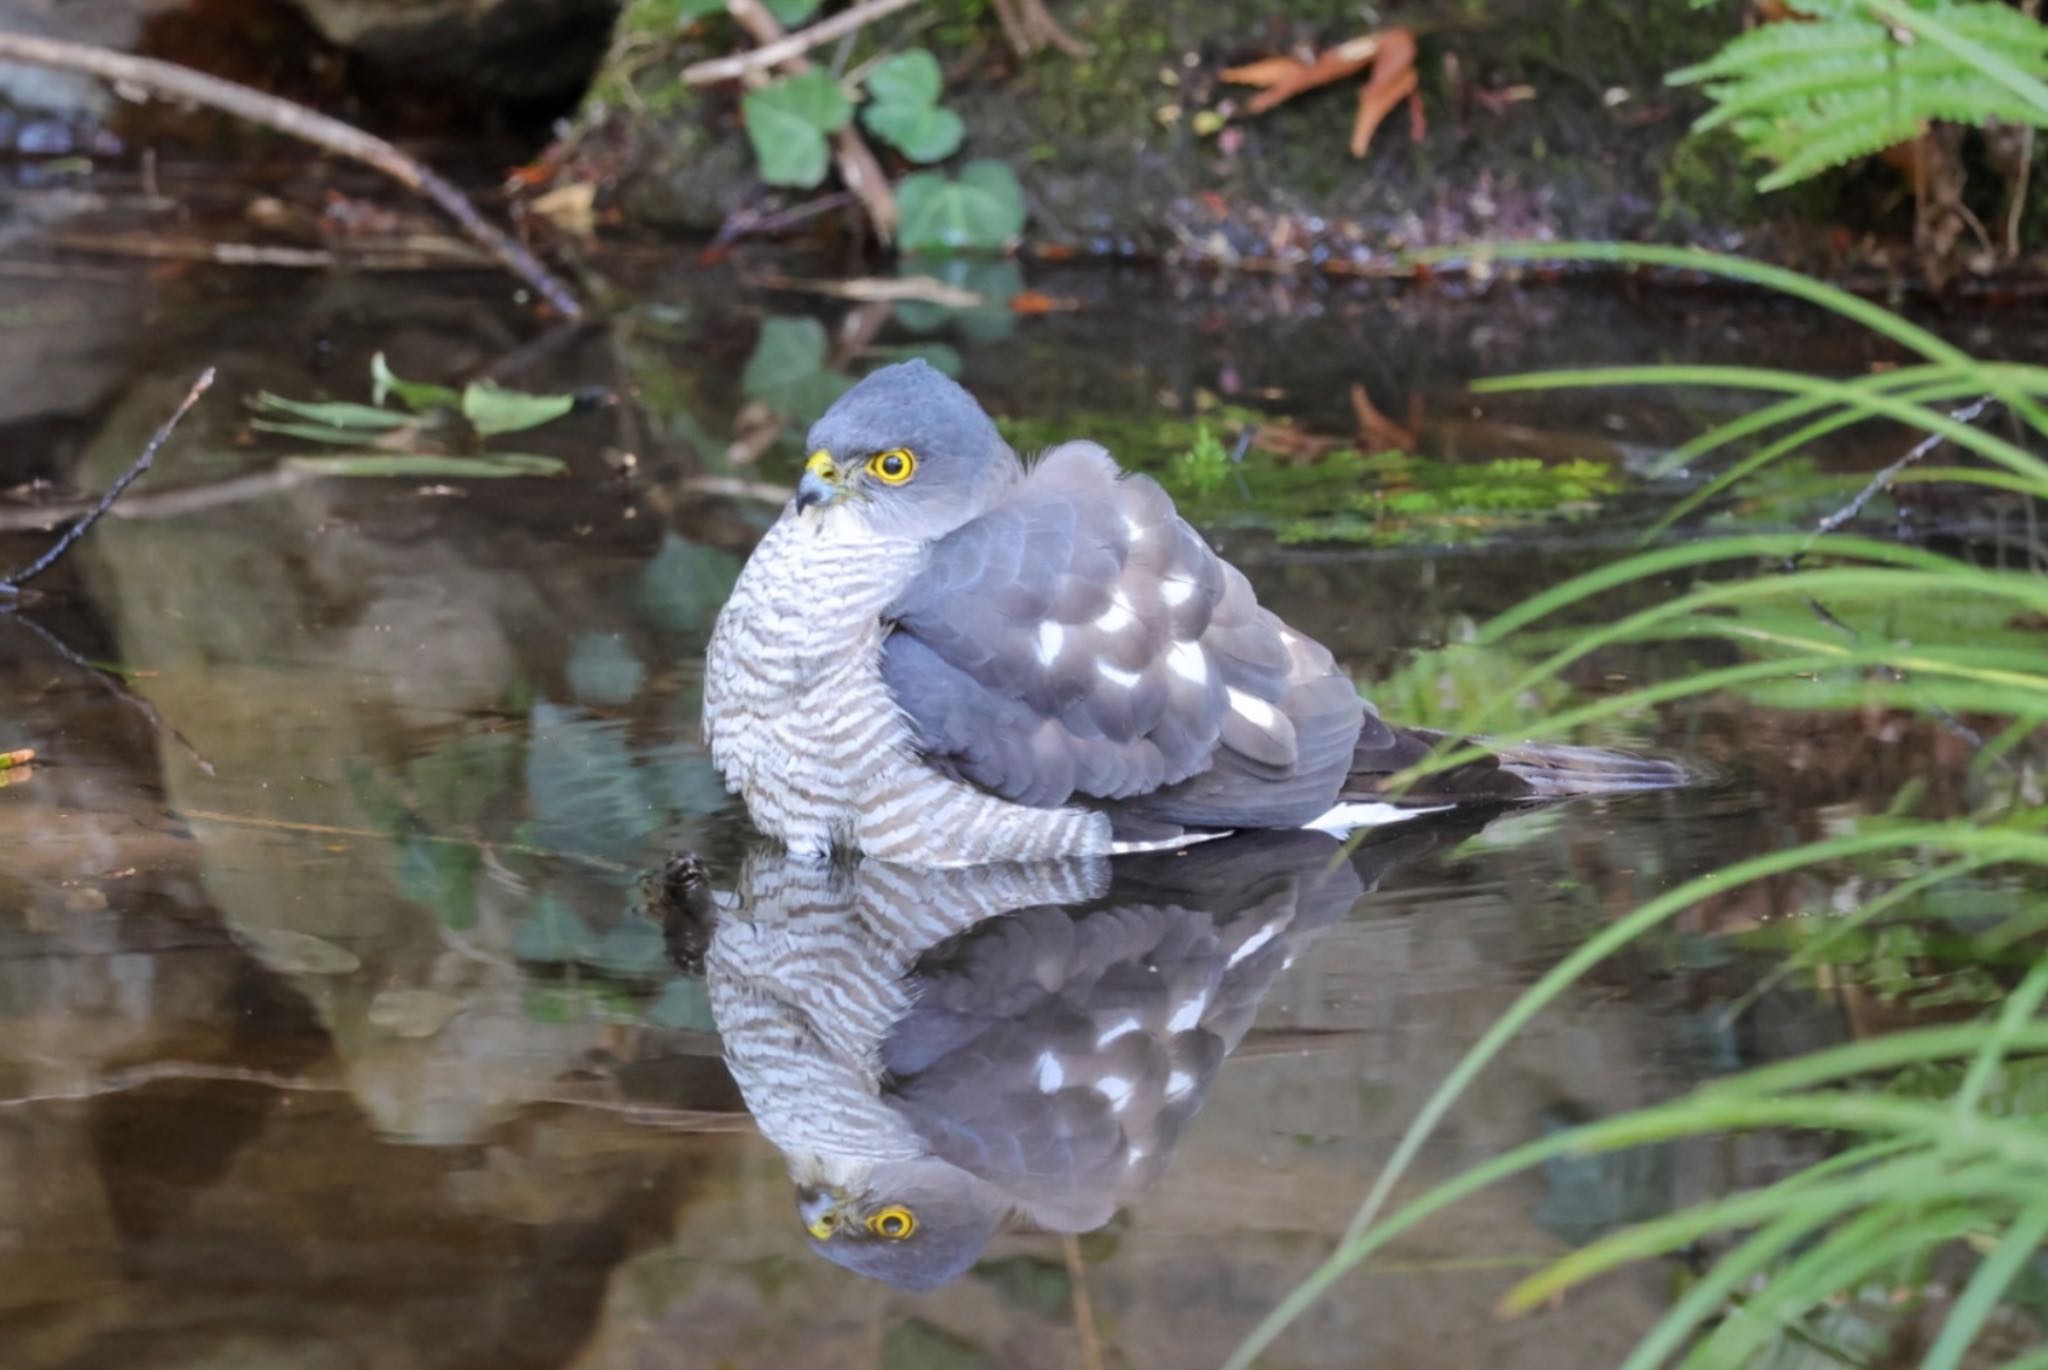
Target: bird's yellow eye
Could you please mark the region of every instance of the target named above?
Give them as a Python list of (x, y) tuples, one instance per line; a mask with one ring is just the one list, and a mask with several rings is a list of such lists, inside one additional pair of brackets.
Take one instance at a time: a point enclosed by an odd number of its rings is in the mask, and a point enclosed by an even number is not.
[(910, 479), (916, 469), (916, 459), (909, 450), (898, 448), (878, 453), (871, 457), (867, 464), (870, 473), (886, 484), (899, 485)]
[(916, 1218), (909, 1209), (899, 1205), (892, 1205), (876, 1212), (867, 1219), (866, 1225), (870, 1232), (887, 1240), (896, 1241), (910, 1237), (916, 1229)]

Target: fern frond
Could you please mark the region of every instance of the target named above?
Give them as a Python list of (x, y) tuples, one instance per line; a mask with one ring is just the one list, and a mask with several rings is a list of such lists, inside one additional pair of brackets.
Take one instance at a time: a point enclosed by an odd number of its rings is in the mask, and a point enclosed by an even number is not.
[[(1668, 77), (1673, 84), (1701, 84), (1715, 106), (1695, 124), (1696, 132), (1730, 126), (1755, 154), (1778, 164), (1758, 185), (1768, 192), (1914, 137), (1931, 121), (1982, 124), (1992, 119), (2048, 127), (2048, 114), (1940, 43), (1921, 41), (1881, 20), (1863, 0), (1797, 0), (1796, 10), (1809, 19), (1764, 25), (1732, 40), (1710, 59)], [(1952, 34), (1996, 53), (2016, 71), (2048, 80), (2048, 26), (1996, 0), (1918, 0), (1914, 8), (1937, 17)]]

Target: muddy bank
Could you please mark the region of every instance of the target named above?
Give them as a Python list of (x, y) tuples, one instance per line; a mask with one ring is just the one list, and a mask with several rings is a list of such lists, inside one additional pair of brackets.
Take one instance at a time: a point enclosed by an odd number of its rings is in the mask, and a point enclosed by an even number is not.
[[(1356, 4), (1325, 0), (1276, 8), (1244, 0), (1060, 0), (1050, 10), (1086, 51), (1016, 56), (987, 0), (945, 0), (921, 21), (888, 19), (863, 36), (848, 61), (907, 42), (930, 47), (947, 70), (946, 100), (968, 127), (960, 158), (995, 158), (1015, 168), (1025, 188), (1033, 242), (1094, 254), (1159, 255), (1217, 263), (1371, 271), (1400, 248), (1478, 238), (1541, 235), (1688, 241), (1807, 261), (1823, 243), (1798, 225), (1832, 218), (1840, 184), (1760, 200), (1732, 142), (1686, 137), (1700, 97), (1664, 86), (1664, 74), (1710, 54), (1735, 31), (1739, 17), (1677, 0), (1412, 4), (1390, 7), (1379, 18), (1416, 34), (1421, 127), (1405, 105), (1387, 118), (1364, 159), (1348, 154), (1358, 81), (1339, 81), (1252, 117), (1244, 108), (1253, 91), (1224, 79), (1229, 69), (1278, 54), (1319, 51), (1372, 30)], [(648, 62), (644, 42), (622, 42), (591, 97), (634, 150), (620, 198), (628, 220), (668, 228), (706, 231), (765, 201), (730, 86), (685, 93), (672, 78), (688, 61), (730, 50), (739, 39), (722, 20), (700, 24), (672, 56)], [(638, 0), (623, 20), (628, 33), (657, 0)]]

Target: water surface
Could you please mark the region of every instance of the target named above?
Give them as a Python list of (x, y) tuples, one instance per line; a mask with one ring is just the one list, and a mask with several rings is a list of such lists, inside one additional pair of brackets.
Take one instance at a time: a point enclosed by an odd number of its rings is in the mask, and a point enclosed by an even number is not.
[[(1599, 738), (1689, 756), (1712, 777), (1694, 790), (1567, 806), (1424, 836), (1353, 863), (1340, 899), (1287, 903), (1328, 853), (1281, 853), (1169, 896), (1145, 873), (1103, 872), (996, 893), (892, 887), (902, 937), (860, 974), (881, 993), (980, 914), (1021, 909), (1083, 931), (1106, 910), (1152, 909), (1182, 941), (1128, 963), (1191, 967), (1232, 1011), (1150, 1157), (1067, 1213), (1087, 1233), (1001, 1232), (966, 1277), (926, 1294), (855, 1276), (810, 1251), (785, 1163), (720, 1058), (732, 1006), (677, 938), (649, 881), (675, 851), (697, 852), (718, 887), (764, 889), (764, 854), (707, 764), (696, 726), (704, 634), (793, 464), (804, 412), (873, 361), (932, 346), (1007, 421), (1145, 426), (1240, 407), (1348, 435), (1355, 387), (1439, 459), (1597, 457), (1625, 474), (1732, 408), (1719, 398), (1587, 394), (1476, 405), (1462, 387), (1480, 373), (1647, 358), (1778, 363), (1855, 374), (1883, 354), (1793, 311), (1717, 296), (1538, 288), (1475, 297), (1236, 287), (1084, 272), (1016, 278), (1071, 307), (1040, 315), (846, 304), (746, 283), (751, 264), (703, 267), (682, 251), (622, 265), (635, 302), (618, 325), (545, 341), (492, 277), (172, 273), (24, 255), (51, 270), (1, 273), (0, 446), (0, 562), (23, 562), (45, 543), (29, 506), (111, 480), (203, 364), (222, 376), (127, 512), (101, 526), (0, 630), (0, 748), (37, 752), (0, 794), (0, 1359), (7, 1367), (402, 1367), (1193, 1366), (1215, 1362), (1323, 1255), (1426, 1094), (1517, 992), (1587, 932), (1688, 876), (1883, 808), (1907, 776), (1953, 773), (1959, 742), (1918, 722), (1784, 712), (1716, 696), (1610, 725)], [(1491, 1308), (1518, 1272), (1620, 1223), (1785, 1172), (1804, 1145), (1761, 1136), (1560, 1165), (1472, 1200), (1314, 1310), (1271, 1354), (1272, 1366), (1581, 1367), (1613, 1360), (1661, 1311), (1668, 1271), (1605, 1280), (1559, 1311), (1507, 1324)], [(1867, 1029), (1871, 1000), (1790, 980), (1731, 1021), (1725, 1011), (1770, 964), (1744, 938), (1855, 886), (1850, 872), (1739, 891), (1603, 968), (1518, 1039), (1422, 1156), (1418, 1187), (1567, 1123), (1663, 1098), (1703, 1078)], [(1663, 493), (1637, 488), (1574, 518), (1540, 518), (1443, 542), (1283, 543), (1252, 507), (1209, 528), (1274, 610), (1330, 645), (1392, 716), (1444, 711), (1507, 676), (1455, 647), (1483, 617), (1624, 547)], [(499, 446), (566, 458), (559, 480), (241, 482), (306, 445), (248, 431), (240, 399), (259, 391), (362, 400), (375, 351), (401, 374), (618, 396)], [(1591, 693), (1669, 677), (1702, 649), (1662, 646), (1604, 651), (1573, 679)], [(1888, 460), (1896, 441), (1863, 440), (1831, 458), (1850, 471)], [(830, 910), (876, 895), (840, 887), (815, 895)], [(1999, 323), (1990, 350), (2032, 343)]]

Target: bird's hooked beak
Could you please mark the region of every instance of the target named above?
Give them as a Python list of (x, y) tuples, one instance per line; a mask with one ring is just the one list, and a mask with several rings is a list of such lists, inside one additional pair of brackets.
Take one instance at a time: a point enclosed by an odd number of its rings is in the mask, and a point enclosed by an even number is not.
[(805, 464), (805, 471), (796, 488), (795, 506), (798, 511), (831, 504), (844, 492), (841, 476), (830, 452), (823, 448), (811, 453)]
[(830, 1239), (844, 1222), (841, 1207), (846, 1195), (834, 1189), (801, 1185), (797, 1192), (799, 1218), (812, 1238), (822, 1241)]

